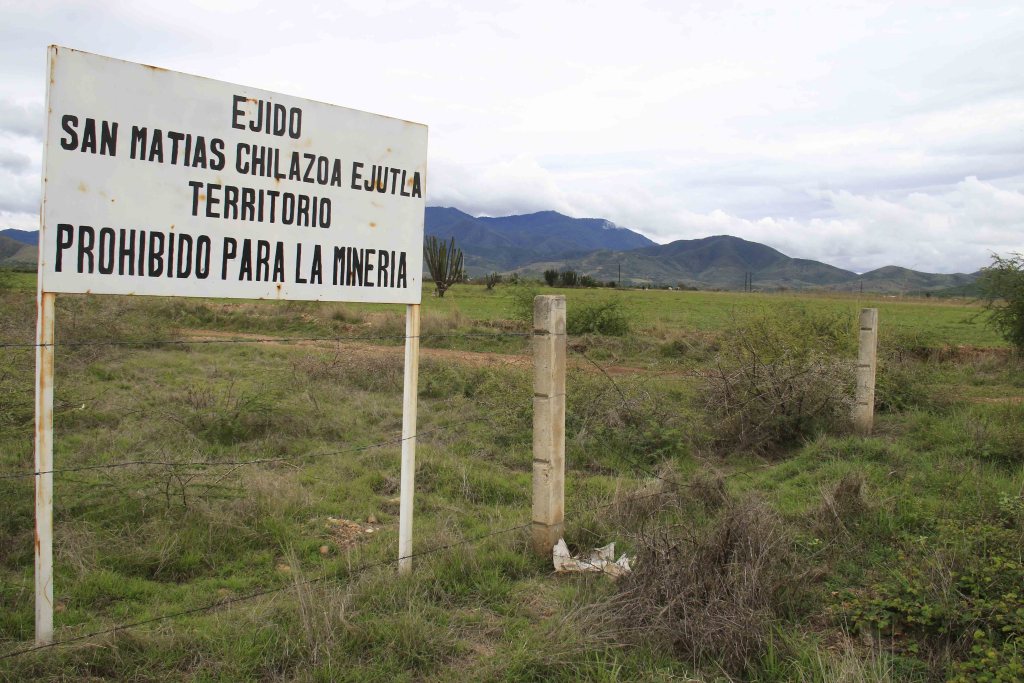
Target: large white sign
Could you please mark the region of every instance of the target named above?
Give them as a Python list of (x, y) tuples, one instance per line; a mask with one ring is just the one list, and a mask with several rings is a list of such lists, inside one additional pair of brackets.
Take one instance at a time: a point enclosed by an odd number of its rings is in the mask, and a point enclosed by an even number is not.
[(49, 50), (48, 108), (39, 268), (42, 291), (58, 292), (409, 303), (420, 303), (428, 128), (424, 125), (52, 46)]

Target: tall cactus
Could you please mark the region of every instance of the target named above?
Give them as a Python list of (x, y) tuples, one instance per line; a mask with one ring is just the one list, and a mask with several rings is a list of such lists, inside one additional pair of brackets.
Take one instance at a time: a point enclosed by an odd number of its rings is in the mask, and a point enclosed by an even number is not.
[(464, 279), (463, 263), (464, 259), (463, 252), (455, 246), (454, 236), (446, 246), (444, 241), (434, 236), (426, 236), (424, 244), (424, 258), (431, 276), (435, 284), (438, 297), (442, 297), (451, 285)]

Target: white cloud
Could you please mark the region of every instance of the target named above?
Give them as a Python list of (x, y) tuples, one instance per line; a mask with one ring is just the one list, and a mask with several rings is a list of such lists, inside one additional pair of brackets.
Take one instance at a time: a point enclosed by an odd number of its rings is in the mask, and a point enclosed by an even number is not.
[(423, 122), (430, 125), (428, 201), (492, 215), (551, 209), (579, 216), (602, 216), (662, 241), (725, 232), (771, 244), (788, 253), (861, 270), (891, 263), (929, 270), (973, 270), (987, 262), (987, 251), (1018, 249), (1024, 240), (1020, 193), (1024, 185), (1024, 43), (1018, 30), (1024, 13), (1016, 3), (977, 1), (967, 4), (882, 1), (867, 3), (744, 2), (710, 3), (523, 0), (475, 5), (444, 0), (387, 3), (230, 0), (203, 2), (44, 0), (21, 2), (0, 0), (0, 63), (6, 65), (0, 95), (0, 221), (27, 220), (38, 201), (41, 121), (46, 45), (50, 42)]
[(43, 108), (41, 103), (30, 103), (16, 102), (11, 99), (0, 96), (0, 133), (6, 133), (17, 136), (30, 138), (42, 143), (43, 137)]

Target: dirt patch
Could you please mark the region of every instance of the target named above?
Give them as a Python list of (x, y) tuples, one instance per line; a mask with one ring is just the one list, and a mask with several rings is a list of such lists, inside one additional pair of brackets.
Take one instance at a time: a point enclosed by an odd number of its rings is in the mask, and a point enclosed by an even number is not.
[(374, 534), (382, 527), (378, 524), (362, 523), (340, 518), (328, 517), (325, 523), (328, 533), (338, 550), (344, 550), (351, 547)]
[[(211, 342), (229, 339), (278, 346), (290, 346), (328, 348), (344, 347), (347, 353), (355, 355), (376, 355), (389, 354), (400, 357), (405, 353), (402, 346), (387, 346), (352, 340), (297, 339), (293, 341), (271, 335), (212, 330), (185, 329), (178, 331), (184, 341)], [(505, 367), (530, 368), (533, 364), (532, 357), (528, 355), (431, 348), (420, 346), (421, 357), (436, 360), (453, 362), (474, 367)], [(601, 368), (581, 356), (569, 354), (568, 367), (593, 372), (604, 372), (610, 375), (629, 375), (642, 374), (652, 377), (674, 379), (692, 377), (694, 373), (665, 371), (652, 371), (643, 367), (599, 364)]]

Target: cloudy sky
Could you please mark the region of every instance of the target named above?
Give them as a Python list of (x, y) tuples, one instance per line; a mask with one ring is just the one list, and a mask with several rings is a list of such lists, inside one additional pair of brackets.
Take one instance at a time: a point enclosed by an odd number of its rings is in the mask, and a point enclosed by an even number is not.
[(604, 217), (662, 242), (726, 233), (769, 244), (792, 256), (819, 259), (860, 272), (892, 263), (935, 272), (973, 271), (989, 262), (990, 252), (1024, 251), (1024, 2), (735, 2), (637, 1), (359, 2), (167, 1), (0, 0), (0, 227), (38, 227), (46, 46), (51, 43), (426, 123), (430, 128), (428, 203), (492, 216), (551, 209), (579, 217)]

